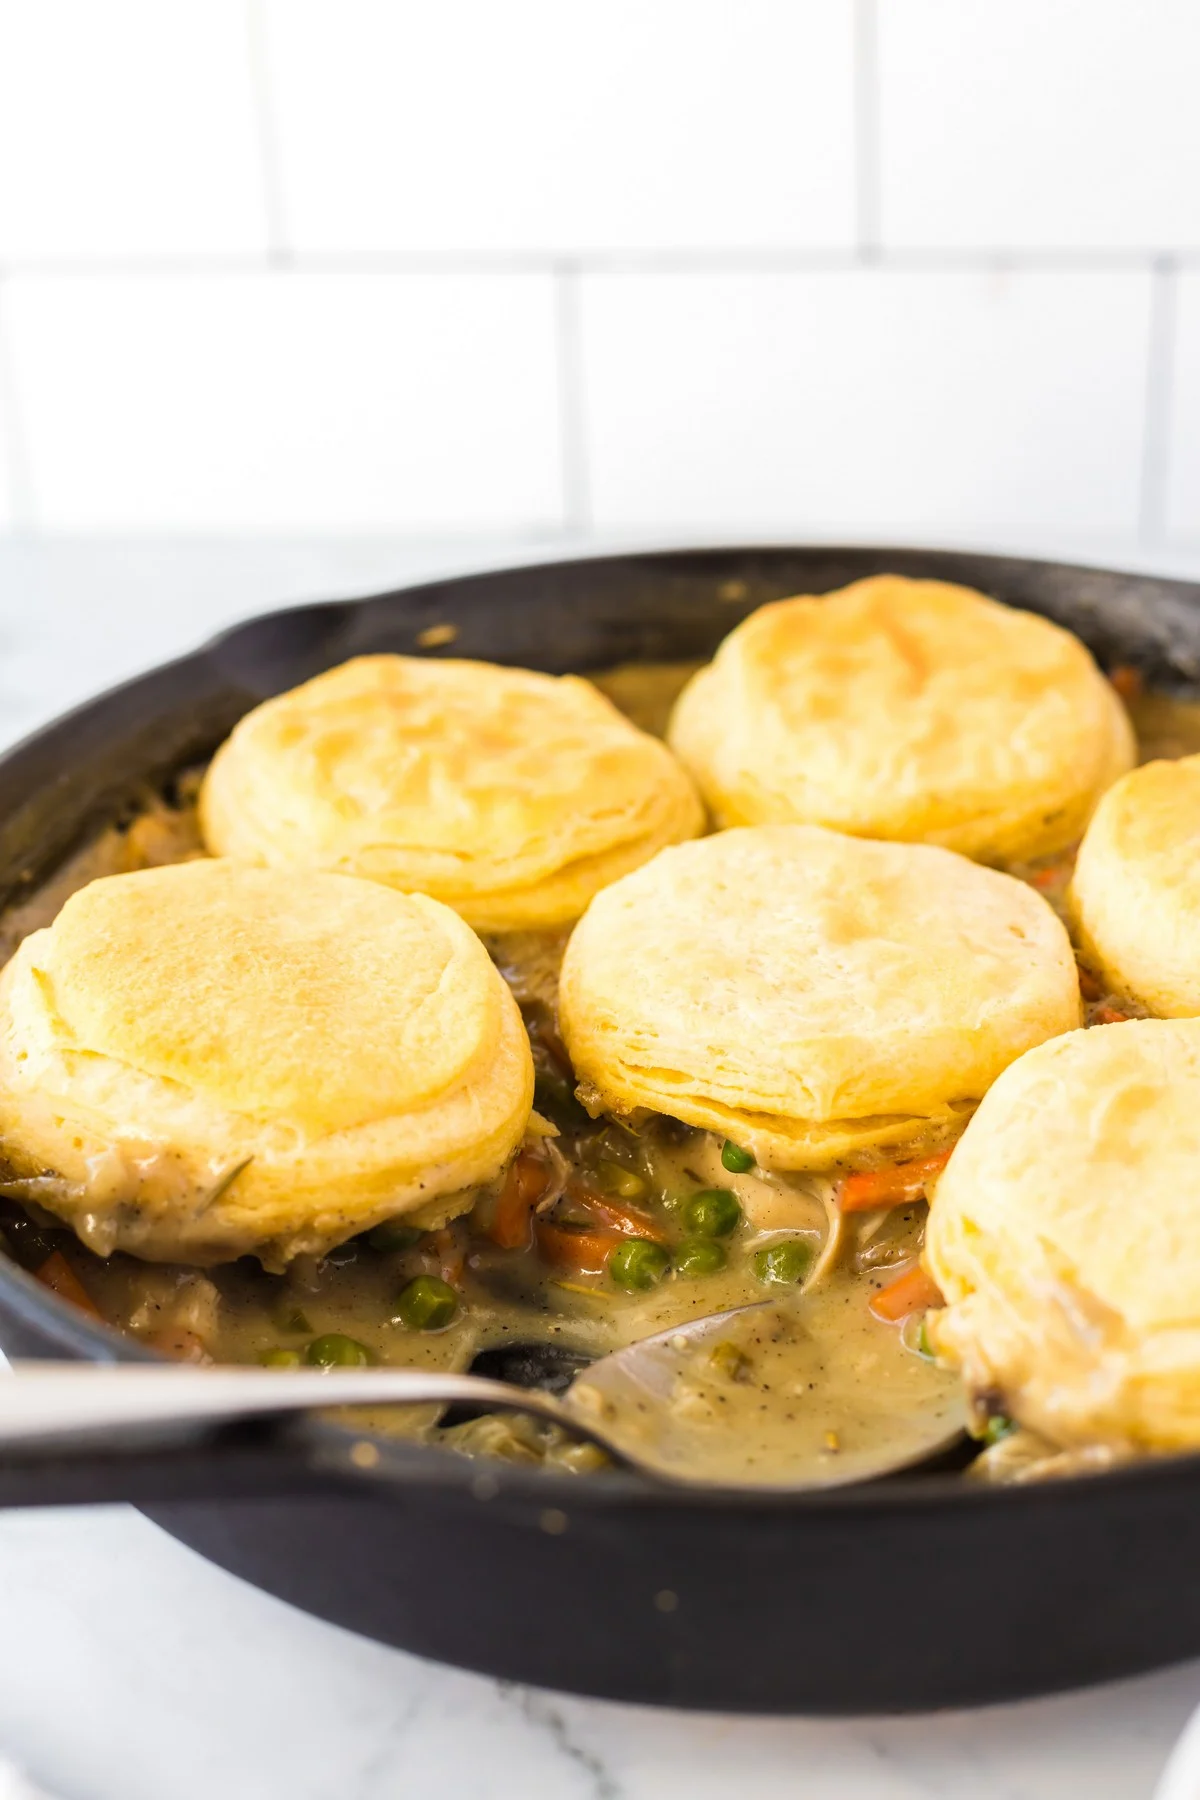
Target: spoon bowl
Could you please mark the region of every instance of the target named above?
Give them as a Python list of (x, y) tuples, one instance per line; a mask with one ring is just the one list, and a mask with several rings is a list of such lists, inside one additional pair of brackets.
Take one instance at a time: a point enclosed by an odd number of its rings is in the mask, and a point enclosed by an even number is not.
[(566, 1409), (619, 1451), (624, 1461), (667, 1481), (796, 1492), (874, 1479), (937, 1457), (951, 1448), (965, 1434), (966, 1410), (960, 1382), (929, 1362), (920, 1408), (899, 1404), (886, 1366), (862, 1367), (862, 1350), (808, 1328), (804, 1294), (712, 1314), (648, 1338), (597, 1361), (578, 1375), (563, 1398)]

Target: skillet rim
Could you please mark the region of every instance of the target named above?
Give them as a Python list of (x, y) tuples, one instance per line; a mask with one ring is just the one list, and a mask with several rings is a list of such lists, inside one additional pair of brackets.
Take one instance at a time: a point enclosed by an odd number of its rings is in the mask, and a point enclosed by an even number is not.
[[(567, 1510), (663, 1510), (860, 1515), (875, 1519), (899, 1512), (1025, 1507), (1036, 1510), (1071, 1493), (1083, 1505), (1152, 1485), (1200, 1482), (1200, 1451), (1159, 1455), (1038, 1483), (994, 1485), (968, 1482), (962, 1473), (905, 1473), (865, 1483), (789, 1494), (734, 1487), (672, 1485), (623, 1469), (590, 1476), (468, 1457), (433, 1445), (412, 1444), (307, 1415), (282, 1429), (268, 1428), (275, 1445), (294, 1463), (297, 1493), (305, 1476), (325, 1478), (377, 1497), (397, 1488), (440, 1490), (459, 1498)], [(798, 543), (781, 540), (747, 545), (721, 543), (586, 550), (564, 558), (553, 554), (435, 575), (369, 595), (301, 602), (249, 615), (204, 640), (193, 650), (149, 667), (55, 715), (0, 753), (0, 775), (12, 775), (22, 763), (54, 751), (54, 740), (121, 698), (167, 678), (219, 675), (224, 651), (248, 629), (277, 628), (323, 616), (345, 622), (371, 606), (402, 599), (440, 601), (453, 587), (535, 572), (546, 576), (588, 567), (696, 565), (708, 559), (745, 562), (782, 555), (873, 560), (883, 569), (942, 564), (924, 570), (930, 579), (967, 579), (954, 565), (984, 566), (1003, 588), (1005, 574), (1048, 572), (1064, 580), (1101, 576), (1200, 607), (1200, 581), (1091, 564), (952, 548), (905, 545)], [(54, 1341), (67, 1359), (101, 1362), (163, 1360), (108, 1324), (94, 1324), (0, 1251), (0, 1299), (9, 1317)], [(1200, 664), (1176, 673), (1175, 688), (1200, 690)], [(368, 1469), (355, 1460), (351, 1452), (366, 1439), (379, 1454)], [(413, 620), (413, 648), (425, 620)], [(731, 622), (743, 615), (730, 605)]]

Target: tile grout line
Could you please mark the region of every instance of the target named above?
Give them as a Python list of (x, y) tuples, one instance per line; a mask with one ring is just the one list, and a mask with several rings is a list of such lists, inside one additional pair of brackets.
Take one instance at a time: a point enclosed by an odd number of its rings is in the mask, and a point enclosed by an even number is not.
[(1178, 293), (1178, 265), (1174, 258), (1164, 256), (1155, 260), (1151, 281), (1145, 396), (1145, 416), (1137, 530), (1138, 544), (1149, 549), (1165, 544), (1168, 533), (1168, 484), (1171, 453), (1172, 397), (1177, 331)]
[(556, 267), (554, 278), (555, 326), (563, 519), (567, 536), (582, 536), (590, 527), (590, 493), (586, 425), (586, 399), (583, 366), (579, 270), (573, 263), (563, 262)]
[(860, 261), (873, 262), (879, 257), (881, 233), (881, 173), (880, 94), (878, 46), (878, 17), (875, 0), (855, 0), (853, 53), (855, 189), (855, 216), (857, 249)]
[(36, 533), (37, 519), (31, 468), (19, 399), (4, 278), (0, 274), (0, 437), (5, 452), (10, 486), (12, 521), (11, 538), (20, 538)]
[(267, 29), (262, 0), (244, 0), (248, 64), (254, 107), (259, 166), (263, 191), (269, 265), (276, 268), (289, 267), (291, 260), (276, 114), (274, 106), (267, 45)]

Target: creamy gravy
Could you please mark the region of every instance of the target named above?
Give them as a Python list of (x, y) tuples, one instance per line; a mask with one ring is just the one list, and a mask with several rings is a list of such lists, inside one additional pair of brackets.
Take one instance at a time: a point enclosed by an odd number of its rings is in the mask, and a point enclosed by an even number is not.
[[(562, 934), (519, 934), (490, 946), (526, 1014), (539, 1073), (537, 1106), (558, 1124), (556, 1198), (523, 1248), (499, 1248), (489, 1233), (497, 1195), (485, 1191), (470, 1217), (409, 1244), (380, 1247), (378, 1233), (352, 1241), (321, 1260), (301, 1259), (283, 1275), (268, 1275), (251, 1259), (204, 1271), (91, 1253), (47, 1214), (0, 1199), (0, 1229), (13, 1256), (78, 1300), (82, 1295), (107, 1321), (170, 1355), (229, 1362), (298, 1360), (331, 1335), (380, 1362), (463, 1370), (482, 1358), (489, 1373), (565, 1384), (586, 1361), (693, 1318), (785, 1295), (794, 1326), (767, 1336), (752, 1322), (729, 1334), (729, 1355), (681, 1384), (673, 1402), (695, 1417), (706, 1408), (716, 1423), (712, 1467), (752, 1458), (764, 1386), (796, 1392), (796, 1430), (808, 1434), (815, 1464), (876, 1454), (886, 1442), (898, 1453), (957, 1403), (958, 1382), (924, 1355), (919, 1311), (890, 1323), (871, 1312), (873, 1296), (917, 1261), (923, 1233), (925, 1203), (842, 1216), (831, 1179), (730, 1171), (713, 1136), (652, 1119), (638, 1132), (587, 1118), (575, 1101), (554, 1026), (553, 1001)], [(184, 778), (172, 803), (152, 798), (130, 826), (106, 831), (0, 923), (0, 953), (7, 957), (25, 934), (50, 920), (71, 892), (97, 876), (202, 854), (194, 819), (195, 778)], [(562, 1266), (554, 1247), (572, 1224), (606, 1232), (605, 1205), (645, 1222), (646, 1237), (679, 1263), (689, 1197), (714, 1187), (735, 1195), (739, 1218), (725, 1236), (710, 1237), (707, 1273), (670, 1272), (644, 1291), (622, 1292), (602, 1267)], [(598, 1454), (527, 1420), (493, 1417), (440, 1424), (435, 1408), (359, 1416), (359, 1422), (518, 1459), (593, 1468)], [(695, 664), (628, 667), (594, 679), (638, 724), (661, 733), (672, 702)], [(1200, 707), (1134, 694), (1131, 704), (1145, 755), (1179, 755), (1200, 749)], [(448, 1279), (459, 1297), (455, 1317), (441, 1329), (417, 1330), (401, 1316), (397, 1297), (422, 1273)], [(1071, 861), (1018, 871), (1059, 905)], [(764, 1253), (783, 1247), (791, 1280), (764, 1284)], [(61, 1283), (64, 1265), (81, 1289)]]

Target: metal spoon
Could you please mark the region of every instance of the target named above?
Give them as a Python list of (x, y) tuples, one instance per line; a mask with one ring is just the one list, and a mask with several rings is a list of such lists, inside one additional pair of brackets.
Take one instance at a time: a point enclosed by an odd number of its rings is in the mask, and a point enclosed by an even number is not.
[(532, 1414), (598, 1445), (620, 1463), (669, 1481), (797, 1491), (869, 1479), (931, 1458), (951, 1446), (963, 1430), (964, 1406), (955, 1383), (933, 1379), (930, 1403), (904, 1417), (887, 1412), (886, 1398), (872, 1412), (870, 1394), (856, 1396), (860, 1420), (849, 1437), (827, 1421), (842, 1403), (845, 1371), (829, 1371), (827, 1346), (813, 1347), (824, 1362), (825, 1384), (810, 1388), (796, 1374), (803, 1362), (804, 1328), (794, 1305), (771, 1301), (710, 1316), (646, 1339), (597, 1361), (578, 1376), (564, 1397), (465, 1374), (394, 1367), (322, 1371), (136, 1363), (111, 1365), (17, 1362), (13, 1379), (0, 1381), (0, 1457), (42, 1448), (94, 1445), (97, 1440), (169, 1440), (196, 1427), (328, 1407), (443, 1402)]

